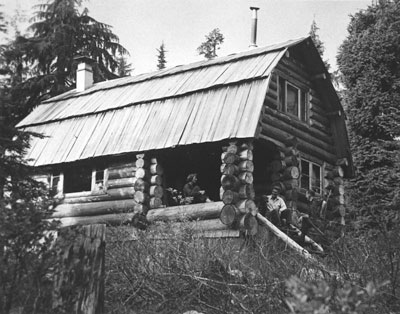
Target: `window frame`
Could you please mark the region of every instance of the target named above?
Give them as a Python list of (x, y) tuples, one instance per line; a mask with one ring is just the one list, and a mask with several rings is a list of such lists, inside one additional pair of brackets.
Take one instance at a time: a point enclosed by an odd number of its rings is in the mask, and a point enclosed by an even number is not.
[[(67, 197), (83, 196), (87, 196), (99, 194), (106, 194), (106, 190), (108, 179), (108, 168), (100, 169), (102, 168), (96, 168), (92, 168), (91, 175), (91, 186), (90, 190), (91, 191), (87, 190), (72, 192), (65, 193), (65, 182), (64, 178), (65, 176), (64, 171), (57, 172), (53, 172), (50, 177), (50, 182), (49, 189), (52, 190), (54, 183), (54, 178), (59, 177), (56, 197), (57, 196), (63, 195)], [(96, 188), (96, 181), (97, 183), (96, 175), (99, 170), (104, 171), (102, 182), (102, 188), (100, 189)]]
[[(314, 190), (316, 194), (321, 195), (323, 194), (324, 186), (324, 182), (323, 180), (324, 176), (323, 171), (324, 173), (324, 166), (315, 162), (309, 160), (303, 157), (300, 157), (300, 165), (299, 163), (300, 169), (300, 179), (299, 181), (300, 189), (304, 191), (309, 190)], [(308, 186), (307, 188), (302, 186), (303, 174), (302, 163), (304, 162), (308, 163), (308, 177), (307, 175), (308, 181)], [(313, 166), (317, 166), (319, 169), (319, 187), (313, 186), (311, 177), (312, 179)], [(319, 189), (319, 191), (316, 191), (315, 187)]]
[[(277, 75), (278, 101), (278, 106), (281, 111), (291, 116), (296, 118), (301, 121), (308, 124), (309, 122), (310, 99), (309, 92), (284, 78), (283, 76)], [(288, 86), (297, 90), (297, 114), (294, 114), (288, 111)], [(281, 90), (283, 87), (283, 91)]]

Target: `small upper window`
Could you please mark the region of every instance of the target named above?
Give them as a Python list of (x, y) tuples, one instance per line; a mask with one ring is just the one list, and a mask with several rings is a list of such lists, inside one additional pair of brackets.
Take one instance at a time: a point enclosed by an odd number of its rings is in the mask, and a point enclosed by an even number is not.
[(278, 77), (279, 82), (278, 86), (279, 90), (278, 94), (279, 100), (279, 104), (280, 110), (289, 114), (296, 117), (302, 121), (307, 122), (308, 120), (308, 92), (304, 91), (280, 77)]
[(301, 168), (301, 174), (300, 187), (307, 190), (312, 190), (316, 192), (318, 194), (322, 194), (323, 187), (322, 184), (322, 170), (321, 166), (315, 163), (302, 159), (301, 160), (300, 166)]

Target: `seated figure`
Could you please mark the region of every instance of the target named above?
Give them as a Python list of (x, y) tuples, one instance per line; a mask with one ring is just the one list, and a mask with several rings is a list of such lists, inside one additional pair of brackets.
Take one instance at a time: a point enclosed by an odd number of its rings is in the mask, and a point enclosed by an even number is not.
[(266, 196), (263, 198), (264, 200), (267, 211), (267, 217), (269, 217), (272, 223), (273, 223), (277, 226), (285, 225), (290, 223), (290, 211), (288, 210), (284, 200), (279, 196), (280, 190), (277, 186), (272, 189), (271, 195)]
[(202, 189), (197, 185), (198, 178), (197, 180), (197, 173), (193, 173), (188, 175), (187, 179), (187, 183), (184, 185), (183, 190), (183, 195), (186, 200), (186, 203), (190, 204), (191, 203), (198, 203), (211, 202), (211, 201), (206, 194), (204, 190), (200, 190)]

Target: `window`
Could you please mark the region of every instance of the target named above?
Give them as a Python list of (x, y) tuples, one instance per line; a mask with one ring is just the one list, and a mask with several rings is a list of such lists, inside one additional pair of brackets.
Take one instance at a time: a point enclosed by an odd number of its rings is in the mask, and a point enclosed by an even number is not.
[(71, 168), (64, 172), (64, 193), (70, 193), (87, 191), (91, 191), (92, 181), (92, 169), (87, 167), (82, 166), (80, 167), (75, 167)]
[(63, 179), (62, 174), (59, 172), (51, 175), (50, 182), (50, 194), (54, 196), (60, 193), (62, 193)]
[(279, 82), (278, 85), (279, 93), (278, 91), (279, 102), (279, 106), (280, 110), (289, 114), (296, 117), (302, 121), (307, 122), (308, 120), (308, 92), (304, 91), (280, 77), (278, 77)]
[(72, 167), (67, 169), (63, 172), (58, 173), (54, 173), (51, 177), (50, 185), (50, 189), (53, 195), (69, 193), (86, 192), (90, 194), (96, 192), (104, 192), (106, 183), (105, 181), (107, 176), (106, 173), (107, 169), (102, 168), (94, 169), (90, 167), (80, 166), (82, 167)]
[(105, 169), (99, 168), (101, 169), (97, 169), (92, 172), (92, 191), (103, 191), (105, 186)]
[(321, 166), (315, 163), (302, 159), (301, 160), (300, 166), (301, 168), (301, 173), (300, 186), (302, 189), (309, 190), (313, 190), (318, 194), (322, 194), (322, 170)]

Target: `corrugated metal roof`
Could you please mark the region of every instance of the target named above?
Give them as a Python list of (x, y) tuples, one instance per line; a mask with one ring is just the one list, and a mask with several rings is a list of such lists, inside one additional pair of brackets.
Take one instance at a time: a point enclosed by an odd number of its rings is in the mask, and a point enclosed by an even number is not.
[(172, 147), (178, 145), (220, 141), (224, 139), (254, 137), (266, 93), (271, 72), (288, 48), (305, 40), (301, 39), (267, 47), (255, 49), (210, 61), (181, 66), (152, 73), (100, 83), (83, 92), (71, 91), (48, 100), (39, 106), (17, 126), (24, 129), (46, 135), (46, 137), (33, 139), (27, 157), (36, 166), (62, 163), (102, 156)]

